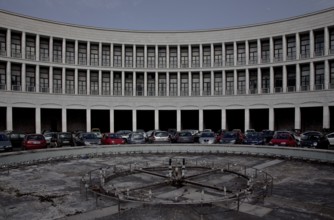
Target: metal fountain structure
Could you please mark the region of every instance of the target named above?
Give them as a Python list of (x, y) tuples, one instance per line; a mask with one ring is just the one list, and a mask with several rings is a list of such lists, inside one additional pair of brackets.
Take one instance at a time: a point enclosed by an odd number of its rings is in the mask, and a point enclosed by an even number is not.
[(197, 160), (182, 158), (169, 158), (168, 162), (165, 160), (161, 166), (137, 165), (131, 165), (127, 168), (114, 166), (104, 167), (92, 170), (81, 177), (81, 189), (84, 187), (87, 199), (89, 192), (94, 194), (97, 202), (99, 197), (105, 197), (118, 200), (119, 213), (121, 209), (120, 204), (125, 202), (129, 202), (154, 205), (169, 205), (167, 204), (179, 205), (217, 204), (228, 209), (235, 209), (239, 211), (240, 204), (244, 201), (251, 202), (256, 202), (263, 199), (267, 196), (271, 195), (273, 188), (273, 180), (272, 176), (265, 172), (254, 168), (248, 168), (242, 165), (217, 162), (203, 161), (199, 164)]

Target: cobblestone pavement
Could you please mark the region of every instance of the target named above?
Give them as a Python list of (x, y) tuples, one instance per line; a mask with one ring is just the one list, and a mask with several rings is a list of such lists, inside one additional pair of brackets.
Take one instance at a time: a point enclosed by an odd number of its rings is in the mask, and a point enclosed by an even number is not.
[[(334, 219), (334, 180), (333, 165), (290, 160), (279, 160), (271, 158), (247, 156), (204, 154), (153, 154), (116, 155), (109, 157), (79, 159), (64, 161), (55, 161), (43, 164), (22, 166), (8, 171), (2, 170), (0, 174), (0, 219), (115, 219), (169, 219), (281, 219)], [(111, 165), (127, 168), (131, 165), (149, 164), (153, 166), (162, 164), (172, 157), (183, 157), (187, 159), (207, 162), (240, 164), (249, 167), (257, 167), (269, 173), (274, 179), (274, 186), (272, 195), (257, 203), (247, 202), (242, 203), (239, 211), (228, 209), (218, 204), (206, 205), (155, 205), (121, 204), (121, 213), (118, 213), (118, 202), (109, 199), (101, 198), (96, 199), (91, 195), (87, 195), (80, 186), (81, 176), (93, 169)]]

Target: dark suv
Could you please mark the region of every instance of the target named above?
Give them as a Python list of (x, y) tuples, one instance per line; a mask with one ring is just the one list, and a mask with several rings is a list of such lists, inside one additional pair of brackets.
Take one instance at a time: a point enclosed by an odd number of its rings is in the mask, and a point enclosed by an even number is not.
[(300, 142), (301, 147), (317, 148), (324, 149), (328, 149), (330, 144), (328, 139), (323, 133), (316, 131), (307, 131), (309, 132), (304, 132), (301, 136), (301, 144)]
[(54, 134), (53, 135), (51, 140), (51, 144), (55, 147), (70, 146), (74, 146), (74, 142), (73, 138), (72, 133), (68, 132), (59, 132)]

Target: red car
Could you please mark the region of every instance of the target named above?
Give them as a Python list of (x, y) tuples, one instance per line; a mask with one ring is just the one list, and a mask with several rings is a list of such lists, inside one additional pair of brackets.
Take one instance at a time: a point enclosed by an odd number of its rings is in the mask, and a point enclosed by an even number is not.
[(102, 136), (101, 140), (101, 144), (104, 145), (114, 145), (125, 144), (125, 140), (118, 134), (112, 133), (104, 133)]
[(289, 132), (281, 131), (283, 132), (278, 131), (280, 132), (275, 132), (274, 136), (273, 137), (269, 143), (269, 145), (273, 145), (284, 146), (296, 147), (297, 146), (297, 142), (293, 135)]
[(24, 150), (37, 149), (42, 149), (47, 147), (47, 143), (46, 140), (42, 134), (26, 134), (22, 143), (22, 147)]

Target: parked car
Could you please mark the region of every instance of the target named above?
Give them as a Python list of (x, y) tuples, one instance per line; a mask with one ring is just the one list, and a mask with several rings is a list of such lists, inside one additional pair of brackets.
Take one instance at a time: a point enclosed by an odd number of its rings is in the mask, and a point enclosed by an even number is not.
[(102, 136), (101, 140), (101, 144), (106, 145), (114, 145), (125, 144), (125, 140), (118, 134), (112, 133), (104, 133)]
[(329, 142), (332, 147), (334, 144), (334, 132), (332, 133), (330, 133), (326, 135)]
[(14, 131), (8, 134), (7, 135), (11, 143), (13, 148), (21, 148), (22, 146), (22, 141), (24, 140), (25, 134), (21, 132), (16, 132)]
[(48, 148), (49, 147), (54, 147), (54, 145), (52, 146), (51, 145), (55, 143), (54, 142), (51, 144), (51, 139), (56, 137), (57, 132), (56, 134), (56, 132), (44, 132), (43, 135), (44, 136), (47, 143)]
[(297, 146), (297, 142), (292, 133), (287, 131), (276, 131), (273, 136), (270, 142), (269, 141), (269, 145), (280, 146), (286, 146), (295, 147)]
[(92, 128), (91, 131), (92, 132), (96, 134), (98, 138), (102, 138), (102, 136), (101, 132), (99, 128)]
[(129, 144), (144, 144), (146, 143), (146, 139), (143, 133), (144, 132), (132, 132), (132, 134), (131, 132), (128, 138), (127, 141)]
[(151, 136), (148, 137), (149, 144), (150, 143), (169, 143), (170, 141), (170, 137), (168, 132), (166, 131), (153, 131), (151, 135)]
[(186, 131), (180, 131), (182, 132), (177, 132), (173, 138), (173, 142), (178, 143), (194, 143), (194, 138), (192, 134), (190, 133), (192, 132)]
[(228, 131), (230, 132), (224, 132), (224, 133), (220, 141), (221, 144), (241, 144), (243, 143), (243, 139), (244, 139), (242, 134), (238, 132)]
[(244, 142), (243, 140), (243, 144), (254, 145), (264, 145), (265, 143), (265, 139), (262, 133), (260, 132), (248, 132), (245, 137)]
[(75, 140), (75, 145), (80, 146), (98, 145), (102, 142), (101, 141), (94, 132), (86, 132), (84, 133), (79, 133)]
[(115, 133), (119, 135), (125, 140), (126, 143), (129, 136), (132, 131), (130, 130), (120, 130)]
[(214, 144), (216, 139), (215, 134), (214, 132), (201, 132), (201, 135), (199, 136), (199, 140), (198, 140), (200, 144)]
[(262, 130), (263, 135), (265, 139), (265, 142), (268, 143), (270, 142), (274, 135), (275, 131), (269, 130)]
[(69, 146), (73, 146), (75, 145), (74, 140), (72, 134), (73, 133), (67, 132), (60, 132), (53, 134), (53, 137), (51, 139), (51, 146), (56, 147)]
[(11, 143), (7, 135), (6, 134), (6, 133), (1, 132), (0, 135), (0, 151), (11, 151), (13, 148)]
[(326, 135), (325, 136), (322, 132), (314, 131), (310, 131), (302, 133), (301, 138), (301, 144), (300, 142), (301, 147), (317, 148), (322, 149), (328, 149), (330, 145), (330, 143)]
[(47, 143), (44, 136), (41, 134), (26, 134), (22, 143), (22, 149), (26, 150), (35, 149), (42, 149), (47, 147)]

